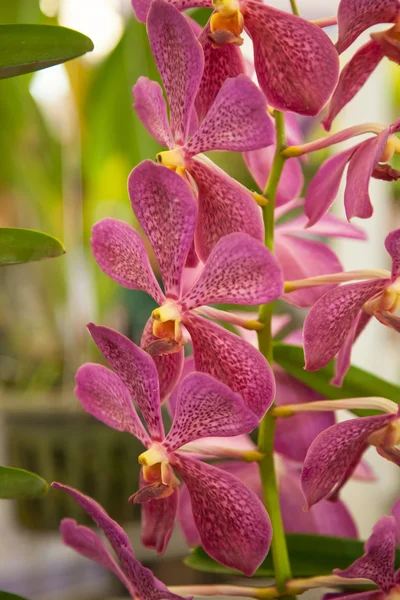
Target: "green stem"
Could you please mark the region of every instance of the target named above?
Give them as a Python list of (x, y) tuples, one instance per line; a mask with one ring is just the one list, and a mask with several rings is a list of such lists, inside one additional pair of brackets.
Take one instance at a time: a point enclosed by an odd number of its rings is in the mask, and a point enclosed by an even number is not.
[[(286, 583), (291, 577), (291, 570), (280, 508), (279, 495), (274, 463), (274, 444), (275, 418), (267, 412), (260, 424), (258, 439), (258, 446), (264, 457), (259, 463), (265, 507), (270, 517), (273, 530), (272, 544), (271, 544), (275, 575), (275, 584), (279, 592), (285, 592)], [(274, 248), (274, 212), (277, 189), (285, 162), (285, 158), (280, 154), (285, 146), (285, 137), (284, 116), (282, 112), (275, 111), (274, 115), (276, 124), (276, 150), (269, 178), (264, 193), (268, 201), (263, 210), (265, 233), (265, 244), (272, 252)], [(271, 365), (273, 358), (271, 328), (273, 309), (272, 303), (260, 306), (259, 319), (265, 326), (258, 334), (259, 349)]]
[(293, 14), (299, 16), (299, 11), (297, 5), (297, 1), (295, 0), (290, 0), (291, 7), (292, 11)]

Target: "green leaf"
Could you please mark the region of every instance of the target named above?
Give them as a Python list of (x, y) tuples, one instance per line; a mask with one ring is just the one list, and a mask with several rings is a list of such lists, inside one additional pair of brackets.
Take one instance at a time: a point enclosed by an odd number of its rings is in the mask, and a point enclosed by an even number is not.
[(75, 58), (93, 50), (93, 43), (88, 37), (76, 31), (62, 27), (45, 25), (29, 24), (9, 24), (0, 26), (0, 79), (12, 77), (46, 68)]
[[(317, 371), (305, 371), (304, 366), (304, 353), (301, 347), (278, 343), (274, 343), (274, 361), (288, 373), (318, 392), (326, 398), (331, 400), (357, 397), (376, 396), (384, 397), (398, 403), (400, 402), (400, 387), (384, 380), (355, 366), (351, 366), (344, 380), (342, 387), (336, 387), (329, 383), (334, 375), (334, 367), (332, 363)], [(362, 410), (353, 410), (354, 414), (365, 416), (377, 412)]]
[(0, 228), (0, 265), (9, 265), (30, 262), (59, 256), (65, 253), (65, 249), (61, 242), (53, 236), (37, 231), (19, 228)]
[(22, 597), (8, 592), (2, 591), (0, 591), (0, 600), (26, 600), (26, 599)]
[[(287, 534), (287, 541), (292, 573), (293, 577), (308, 577), (329, 574), (336, 568), (345, 569), (353, 562), (363, 554), (363, 542), (358, 540), (330, 537), (299, 534)], [(239, 574), (239, 572), (229, 569), (221, 565), (209, 556), (202, 547), (196, 547), (184, 561), (187, 566), (200, 571), (227, 574)], [(274, 575), (271, 551), (255, 574), (254, 577), (269, 577)], [(396, 567), (400, 567), (400, 551), (396, 552)]]
[(42, 478), (34, 473), (22, 469), (7, 467), (0, 467), (0, 499), (15, 499), (27, 497), (39, 497), (45, 495), (49, 489), (47, 482)]

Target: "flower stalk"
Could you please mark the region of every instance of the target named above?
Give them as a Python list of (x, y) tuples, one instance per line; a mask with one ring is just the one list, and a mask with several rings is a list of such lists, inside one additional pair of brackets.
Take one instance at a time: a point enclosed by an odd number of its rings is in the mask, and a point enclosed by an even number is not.
[[(286, 590), (286, 583), (291, 577), (291, 571), (279, 500), (279, 494), (274, 462), (274, 444), (275, 418), (267, 412), (260, 424), (258, 439), (258, 447), (264, 457), (259, 463), (260, 472), (265, 506), (270, 517), (273, 531), (272, 544), (272, 553), (274, 565), (276, 590), (281, 594)], [(272, 252), (274, 249), (274, 214), (275, 202), (278, 186), (286, 158), (281, 155), (286, 143), (285, 134), (284, 113), (275, 110), (274, 115), (276, 126), (276, 150), (269, 178), (264, 193), (268, 202), (263, 208), (263, 215), (265, 230), (265, 244)], [(258, 332), (259, 349), (271, 365), (273, 360), (271, 323), (272, 325), (273, 303), (261, 305), (259, 313), (259, 320), (264, 326), (262, 330)]]

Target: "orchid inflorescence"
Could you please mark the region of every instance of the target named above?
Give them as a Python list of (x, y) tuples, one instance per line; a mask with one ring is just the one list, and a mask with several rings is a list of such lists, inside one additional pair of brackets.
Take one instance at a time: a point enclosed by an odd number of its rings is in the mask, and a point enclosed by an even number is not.
[[(347, 217), (369, 218), (374, 213), (368, 190), (370, 177), (393, 181), (400, 175), (388, 162), (400, 151), (399, 121), (386, 127), (376, 123), (358, 125), (304, 145), (296, 114), (317, 116), (330, 99), (324, 125), (327, 130), (341, 109), (349, 102), (384, 57), (400, 64), (400, 0), (341, 0), (337, 20), (340, 35), (335, 47), (322, 28), (336, 19), (313, 22), (253, 0), (131, 0), (137, 19), (146, 23), (151, 48), (164, 88), (142, 76), (133, 86), (134, 108), (148, 132), (166, 149), (135, 167), (129, 177), (128, 190), (134, 214), (156, 256), (163, 287), (152, 270), (141, 235), (128, 224), (109, 217), (94, 225), (91, 243), (94, 257), (101, 270), (119, 285), (148, 293), (158, 305), (148, 317), (139, 347), (119, 332), (89, 323), (89, 333), (111, 368), (88, 362), (76, 373), (76, 395), (87, 412), (113, 429), (130, 433), (142, 443), (140, 484), (128, 500), (142, 506), (142, 543), (162, 554), (166, 549), (177, 520), (190, 546), (201, 545), (213, 560), (252, 577), (272, 546), (276, 586), (269, 588), (229, 588), (231, 595), (263, 598), (294, 594), (319, 585), (344, 586), (367, 579), (380, 589), (362, 593), (377, 599), (399, 595), (400, 577), (394, 570), (396, 538), (399, 542), (400, 505), (378, 522), (361, 558), (345, 570), (306, 580), (292, 580), (284, 531), (356, 538), (358, 533), (350, 513), (338, 494), (349, 479), (373, 480), (374, 476), (361, 457), (370, 445), (384, 458), (400, 466), (400, 415), (393, 400), (372, 397), (329, 400), (273, 362), (272, 339), (291, 320), (287, 315), (272, 316), (272, 303), (278, 299), (309, 310), (302, 336), (293, 331), (285, 340), (292, 345), (304, 345), (306, 371), (322, 369), (336, 356), (335, 385), (341, 387), (349, 367), (352, 346), (372, 318), (400, 333), (400, 318), (394, 314), (400, 303), (400, 230), (389, 233), (384, 243), (392, 261), (392, 269), (344, 272), (334, 252), (326, 244), (326, 237), (365, 239), (363, 230), (328, 213), (348, 164), (345, 204)], [(92, 530), (66, 518), (60, 526), (65, 543), (115, 573), (134, 599), (182, 598), (176, 593), (195, 594), (188, 588), (169, 590), (136, 560), (126, 533), (96, 502), (67, 485), (52, 484), (74, 498), (104, 533), (116, 557)], [(301, 156), (365, 133), (372, 136), (326, 160), (308, 187), (304, 201), (299, 197), (303, 184)], [(246, 165), (262, 193), (249, 191), (203, 154), (209, 151), (242, 151)], [(389, 22), (390, 28), (371, 35), (371, 41), (358, 50), (339, 75), (339, 56), (367, 27)], [(377, 414), (335, 423), (335, 409), (378, 409)], [(184, 10), (201, 6), (214, 9), (203, 30)], [(252, 38), (255, 64), (249, 65), (240, 54), (244, 31)], [(224, 594), (224, 586), (201, 586), (206, 595)], [(162, 404), (173, 419), (169, 432), (164, 431)], [(259, 315), (246, 312), (242, 305), (260, 307)], [(248, 434), (259, 428), (258, 442)], [(257, 83), (249, 76), (254, 67)]]

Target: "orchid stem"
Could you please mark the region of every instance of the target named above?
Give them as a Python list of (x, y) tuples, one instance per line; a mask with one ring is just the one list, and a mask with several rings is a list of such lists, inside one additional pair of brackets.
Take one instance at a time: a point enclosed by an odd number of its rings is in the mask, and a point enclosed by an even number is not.
[[(291, 571), (280, 507), (279, 496), (274, 461), (274, 442), (275, 418), (267, 412), (260, 424), (258, 439), (258, 445), (260, 452), (265, 455), (259, 464), (265, 506), (270, 517), (273, 531), (272, 544), (271, 544), (275, 576), (275, 584), (279, 593), (285, 593), (286, 583), (291, 577)], [(276, 124), (276, 150), (271, 170), (264, 193), (268, 203), (262, 208), (265, 228), (265, 244), (272, 252), (274, 249), (274, 212), (277, 189), (284, 166), (285, 160), (281, 153), (285, 146), (285, 133), (284, 114), (279, 111), (273, 111)], [(271, 325), (272, 321), (273, 305), (272, 303), (260, 306), (259, 317), (260, 322), (264, 324), (264, 328), (258, 332), (259, 349), (271, 365), (273, 360)]]
[(292, 12), (294, 15), (299, 16), (299, 11), (298, 9), (296, 0), (290, 0), (290, 1)]

